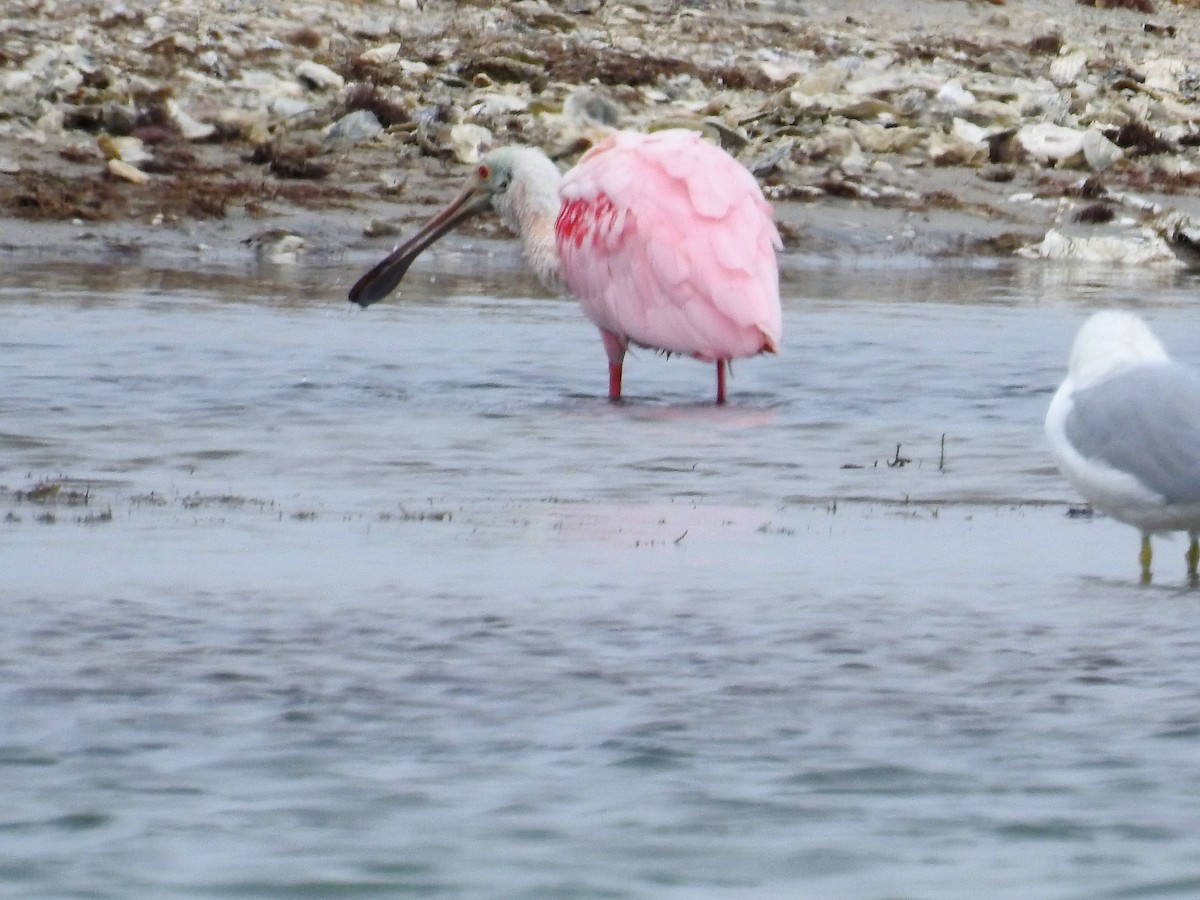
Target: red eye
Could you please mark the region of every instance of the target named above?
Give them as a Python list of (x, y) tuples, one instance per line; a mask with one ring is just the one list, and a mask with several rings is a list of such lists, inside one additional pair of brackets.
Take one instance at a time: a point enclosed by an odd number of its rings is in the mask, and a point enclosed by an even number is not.
[(491, 173), (489, 168), (487, 164), (483, 164), (478, 167), (477, 173), (480, 178), (485, 180), (489, 178)]

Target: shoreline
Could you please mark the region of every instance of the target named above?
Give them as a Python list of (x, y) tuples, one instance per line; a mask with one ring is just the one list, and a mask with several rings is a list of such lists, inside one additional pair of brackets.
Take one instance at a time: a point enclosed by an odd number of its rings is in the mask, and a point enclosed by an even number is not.
[[(644, 129), (677, 125), (703, 130), (751, 167), (773, 203), (787, 253), (828, 259), (1005, 257), (1040, 243), (1049, 232), (1124, 241), (1175, 217), (1200, 217), (1200, 68), (1187, 36), (1200, 22), (1192, 4), (1160, 3), (1154, 13), (1085, 7), (1068, 0), (992, 3), (932, 0), (908, 4), (885, 25), (872, 22), (873, 4), (721, 3), (697, 10), (674, 3), (570, 3), (568, 11), (530, 0), (502, 6), (431, 2), (298, 4), (285, 12), (225, 14), (211, 1), (177, 9), (136, 1), (83, 27), (67, 11), (24, 0), (5, 18), (0, 60), (0, 254), (10, 259), (140, 260), (188, 269), (293, 254), (297, 260), (371, 260), (453, 194), (472, 159), (485, 147), (520, 140), (558, 152), (565, 166), (608, 125)], [(1068, 141), (1073, 133), (1092, 140), (1087, 153), (1040, 159), (1035, 140)], [(486, 219), (464, 232), (469, 239), (501, 237), (499, 223)], [(277, 244), (280, 231), (298, 237), (299, 250)], [(366, 132), (347, 134), (344, 128), (368, 120)]]

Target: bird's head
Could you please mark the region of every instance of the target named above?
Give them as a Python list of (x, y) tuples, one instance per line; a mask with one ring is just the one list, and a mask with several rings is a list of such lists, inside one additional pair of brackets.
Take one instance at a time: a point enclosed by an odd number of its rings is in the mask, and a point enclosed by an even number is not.
[(510, 230), (520, 233), (524, 225), (527, 210), (535, 198), (545, 207), (547, 192), (553, 199), (552, 216), (557, 210), (557, 185), (560, 175), (553, 163), (541, 152), (528, 147), (510, 146), (490, 151), (475, 164), (463, 189), (450, 204), (434, 216), (416, 233), (396, 246), (388, 256), (360, 278), (350, 290), (349, 300), (364, 307), (382, 299), (395, 288), (417, 256), (437, 240), (462, 222), (482, 212), (496, 210)]
[(1128, 366), (1167, 362), (1168, 356), (1163, 346), (1142, 319), (1130, 312), (1119, 310), (1105, 310), (1093, 314), (1080, 329), (1072, 347), (1069, 362), (1069, 374), (1078, 390), (1102, 380), (1112, 373)]

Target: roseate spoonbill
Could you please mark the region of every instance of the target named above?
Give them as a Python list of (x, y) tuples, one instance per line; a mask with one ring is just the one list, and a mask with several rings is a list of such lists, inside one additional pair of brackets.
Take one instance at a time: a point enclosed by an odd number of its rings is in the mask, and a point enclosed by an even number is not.
[(348, 298), (363, 307), (382, 299), (397, 285), (416, 257), (439, 237), (470, 216), (492, 208), (522, 241), (524, 256), (544, 284), (554, 290), (568, 289), (600, 331), (609, 362), (609, 399), (620, 400), (623, 359), (630, 344), (693, 357), (717, 365), (717, 404), (726, 402), (726, 370), (731, 360), (777, 350), (782, 332), (776, 254), (781, 245), (770, 208), (752, 174), (728, 154), (691, 131), (675, 129), (647, 135), (618, 131), (588, 151), (564, 177), (546, 155), (530, 147), (510, 146), (487, 153), (475, 167), (463, 191), (445, 209), (358, 280)]
[(1054, 395), (1044, 423), (1050, 446), (1065, 477), (1092, 505), (1116, 519), (1139, 528), (1142, 536), (1140, 560), (1142, 582), (1150, 582), (1151, 534), (1184, 530), (1191, 536), (1186, 556), (1189, 578), (1196, 581), (1200, 549), (1200, 374), (1171, 360), (1162, 345), (1139, 317), (1124, 311), (1105, 311), (1094, 314), (1080, 329), (1071, 351), (1067, 377)]

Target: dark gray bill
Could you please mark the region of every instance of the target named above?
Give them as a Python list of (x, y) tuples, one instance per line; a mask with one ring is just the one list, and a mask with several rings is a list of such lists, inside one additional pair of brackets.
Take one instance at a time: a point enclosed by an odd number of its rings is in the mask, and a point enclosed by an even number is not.
[(472, 183), (443, 210), (430, 219), (416, 234), (397, 246), (382, 260), (357, 280), (348, 293), (349, 300), (364, 308), (384, 298), (395, 289), (417, 257), (428, 247), (462, 221), (489, 208), (492, 197)]

